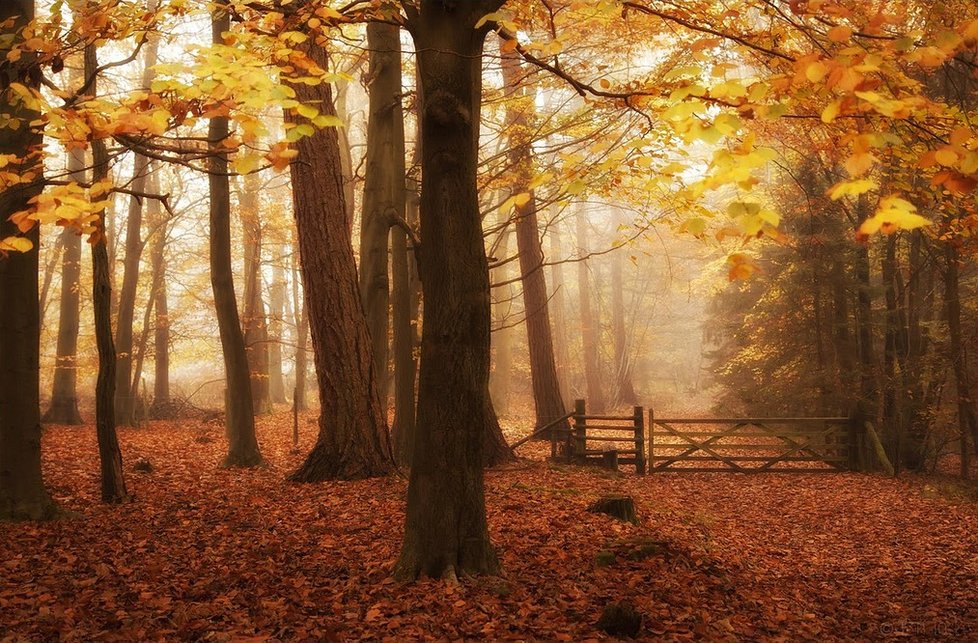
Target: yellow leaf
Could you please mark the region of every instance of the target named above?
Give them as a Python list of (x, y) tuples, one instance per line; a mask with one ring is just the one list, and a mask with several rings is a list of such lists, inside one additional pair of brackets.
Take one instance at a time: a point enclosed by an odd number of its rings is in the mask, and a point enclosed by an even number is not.
[(891, 195), (881, 199), (875, 214), (863, 222), (858, 230), (860, 235), (868, 236), (880, 231), (887, 235), (900, 230), (911, 230), (930, 225), (932, 222), (916, 213), (916, 207), (911, 203), (895, 195)]
[(316, 118), (319, 114), (319, 110), (315, 107), (311, 105), (305, 104), (300, 104), (296, 107), (296, 111), (302, 116), (311, 120)]
[(232, 167), (233, 171), (239, 174), (247, 174), (252, 172), (258, 168), (260, 163), (260, 157), (255, 154), (243, 154), (237, 156), (232, 163)]
[(805, 69), (806, 78), (813, 83), (818, 83), (824, 78), (828, 71), (828, 67), (822, 61), (816, 61), (809, 64)]
[(21, 237), (10, 236), (0, 240), (0, 252), (14, 251), (15, 252), (25, 253), (31, 250), (33, 246), (32, 242), (28, 239)]
[(840, 112), (841, 106), (841, 100), (836, 100), (825, 107), (821, 114), (821, 120), (825, 123), (832, 123)]
[(836, 200), (844, 196), (857, 196), (875, 188), (878, 187), (875, 182), (867, 179), (856, 179), (858, 180), (845, 181), (836, 184), (828, 191), (831, 199)]

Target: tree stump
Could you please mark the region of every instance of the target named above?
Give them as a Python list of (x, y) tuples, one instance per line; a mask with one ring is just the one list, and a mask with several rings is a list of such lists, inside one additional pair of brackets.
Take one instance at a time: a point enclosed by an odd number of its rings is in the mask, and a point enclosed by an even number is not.
[(153, 466), (150, 461), (143, 457), (136, 460), (132, 467), (134, 471), (139, 472), (145, 473), (149, 473), (153, 471)]
[(638, 613), (631, 601), (625, 600), (606, 605), (599, 620), (596, 625), (597, 628), (612, 636), (623, 636), (634, 637), (638, 635), (642, 624), (642, 615)]
[(618, 450), (616, 449), (604, 451), (602, 454), (602, 467), (614, 471), (618, 471)]
[(600, 498), (588, 507), (588, 511), (592, 513), (604, 513), (622, 521), (629, 522), (633, 524), (639, 524), (635, 509), (634, 500), (630, 496), (620, 495), (611, 495)]

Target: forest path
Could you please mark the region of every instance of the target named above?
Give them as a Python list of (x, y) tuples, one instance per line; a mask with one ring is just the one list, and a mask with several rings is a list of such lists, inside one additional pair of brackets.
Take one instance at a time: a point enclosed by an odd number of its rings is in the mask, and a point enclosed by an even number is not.
[[(43, 438), (46, 479), (58, 502), (83, 517), (47, 524), (1, 525), (0, 539), (0, 638), (88, 640), (199, 639), (455, 639), (459, 638), (577, 640), (603, 637), (594, 625), (607, 602), (630, 599), (645, 616), (642, 640), (871, 640), (902, 635), (915, 639), (978, 640), (978, 504), (936, 498), (923, 479), (846, 474), (814, 475), (662, 474), (644, 476), (525, 461), (486, 473), (489, 528), (503, 564), (504, 578), (463, 579), (457, 588), (433, 579), (405, 585), (389, 578), (400, 545), (406, 482), (400, 478), (296, 486), (283, 480), (315, 440), (316, 425), (302, 418), (300, 448), (292, 450), (290, 417), (282, 414), (259, 420), (259, 439), (270, 466), (252, 471), (218, 469), (224, 448), (221, 425), (194, 421), (161, 423), (119, 431), (130, 485), (137, 501), (119, 508), (98, 503), (97, 454), (92, 427), (50, 427)], [(585, 511), (599, 495), (614, 492), (633, 494), (643, 523), (637, 527)], [(132, 473), (132, 464), (143, 456), (155, 465), (151, 474)], [(547, 447), (530, 443), (529, 452)]]

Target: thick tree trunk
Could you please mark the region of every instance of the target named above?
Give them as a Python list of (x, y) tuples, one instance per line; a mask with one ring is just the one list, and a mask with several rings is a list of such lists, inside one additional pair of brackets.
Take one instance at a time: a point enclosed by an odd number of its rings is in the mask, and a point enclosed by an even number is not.
[(399, 28), (393, 25), (370, 23), (367, 27), (367, 43), (370, 54), (369, 73), (369, 114), (367, 135), (366, 164), (360, 243), (360, 289), (372, 346), (374, 368), (381, 402), (386, 407), (387, 399), (388, 350), (390, 317), (389, 312), (390, 300), (388, 274), (389, 233), (393, 220), (404, 218), (405, 198), (404, 183), (405, 175), (404, 123), (401, 102), (401, 60)]
[(421, 92), (420, 117), (422, 124), (421, 246), (418, 261), (425, 304), (418, 400), (417, 436), (408, 493), (405, 535), (396, 573), (401, 578), (454, 576), (461, 573), (492, 573), (498, 570), (498, 560), (489, 539), (486, 521), (483, 478), (484, 434), (488, 425), (488, 385), (490, 342), (490, 304), (488, 271), (476, 185), (481, 96), (482, 48), (485, 31), (475, 29), (476, 21), (502, 4), (496, 0), (458, 4), (424, 0), (409, 21), (418, 57)]
[[(44, 423), (79, 425), (83, 423), (78, 407), (77, 390), (77, 344), (80, 321), (80, 283), (82, 250), (81, 236), (75, 231), (65, 227), (61, 236), (63, 241), (62, 272), (57, 350), (50, 407), (42, 418)], [(69, 153), (68, 162), (69, 180), (84, 182), (85, 150), (74, 150)]]
[(946, 321), (948, 326), (948, 358), (953, 366), (956, 388), (961, 457), (961, 477), (966, 478), (970, 477), (970, 471), (972, 448), (978, 441), (978, 414), (976, 414), (974, 402), (971, 398), (971, 384), (962, 342), (961, 315), (959, 277), (959, 258), (957, 248), (949, 241), (945, 246), (945, 257), (946, 261), (944, 291)]
[[(514, 176), (513, 193), (530, 193), (530, 198), (522, 205), (517, 206), (516, 228), (529, 354), (532, 386), (537, 428), (547, 425), (566, 414), (567, 410), (561, 394), (555, 363), (543, 253), (538, 222), (536, 200), (529, 186), (533, 176), (530, 124), (533, 108), (532, 96), (523, 96), (519, 86), (522, 80), (519, 57), (513, 52), (503, 53), (502, 65), (503, 79), (510, 99), (507, 104), (506, 118), (510, 145), (509, 158)], [(554, 429), (570, 429), (569, 424), (565, 422)]]
[[(114, 348), (111, 321), (111, 290), (106, 239), (104, 228), (104, 211), (95, 223), (99, 237), (92, 247), (94, 323), (99, 363), (96, 387), (96, 424), (101, 470), (101, 495), (104, 503), (123, 503), (130, 499), (125, 485), (122, 456), (116, 433), (114, 401), (114, 388), (116, 381), (116, 353)], [(93, 159), (93, 184), (103, 180), (108, 176), (108, 156), (103, 139), (93, 139), (91, 143)], [(92, 78), (96, 75), (98, 67), (95, 44), (88, 44), (84, 51), (85, 78)], [(90, 87), (93, 94), (98, 90), (94, 81)]]
[[(228, 154), (223, 144), (229, 133), (228, 118), (216, 117), (210, 120), (208, 133), (210, 144), (209, 173), (210, 207), (210, 260), (211, 278), (226, 375), (225, 424), (228, 441), (228, 453), (222, 465), (246, 467), (259, 465), (262, 461), (255, 431), (253, 404), (246, 350), (237, 308), (231, 263), (230, 222), (230, 189), (228, 177)], [(213, 14), (212, 25), (213, 42), (222, 43), (222, 33), (229, 29), (229, 16), (220, 5)]]
[(600, 329), (595, 319), (591, 300), (592, 296), (589, 284), (589, 261), (585, 258), (589, 252), (587, 221), (583, 206), (578, 206), (576, 214), (577, 242), (580, 259), (578, 263), (578, 283), (585, 380), (588, 406), (597, 413), (603, 411), (606, 405), (601, 378), (599, 347)]
[(243, 331), (249, 366), (252, 396), (255, 414), (272, 413), (268, 371), (269, 367), (268, 336), (264, 301), (262, 294), (262, 262), (261, 258), (263, 238), (259, 209), (258, 178), (254, 173), (244, 177), (244, 186), (240, 193), (239, 205), (244, 237), (244, 271), (245, 277), (244, 292)]
[[(0, 520), (38, 520), (56, 517), (57, 508), (45, 489), (41, 471), (39, 400), (39, 338), (40, 326), (38, 300), (38, 232), (36, 228), (25, 235), (35, 246), (27, 254), (12, 253), (0, 259), (0, 367)], [(10, 103), (11, 90), (0, 90), (0, 110), (20, 119), (21, 127), (0, 129), (0, 154), (12, 154), (23, 160), (16, 169), (24, 176), (33, 175), (40, 179), (42, 169), (37, 151), (42, 142), (40, 130), (30, 129), (26, 124), (37, 118), (37, 114)], [(28, 200), (40, 192), (42, 183), (38, 181), (0, 191), (0, 239), (17, 234), (17, 227), (8, 220), (11, 214), (28, 208)], [(31, 0), (17, 0), (0, 4), (0, 23), (13, 18), (13, 23), (7, 30), (18, 30), (34, 18), (34, 9)], [(34, 78), (30, 59), (22, 59), (6, 68), (7, 73), (26, 78)], [(0, 45), (0, 60), (6, 60), (6, 51)], [(18, 37), (12, 44), (20, 44)]]
[[(292, 480), (305, 482), (383, 476), (393, 471), (394, 465), (385, 416), (379, 398), (370, 350), (370, 340), (358, 289), (356, 266), (348, 233), (349, 225), (343, 189), (338, 133), (335, 128), (325, 128), (296, 142), (298, 154), (291, 166), (294, 205), (301, 256), (305, 299), (312, 335), (321, 409), (317, 443), (302, 466), (290, 476)], [(299, 101), (316, 105), (322, 113), (335, 114), (330, 86), (325, 83), (314, 86), (300, 84), (295, 87)], [(317, 45), (310, 44), (307, 54), (323, 69), (328, 68), (325, 52)]]

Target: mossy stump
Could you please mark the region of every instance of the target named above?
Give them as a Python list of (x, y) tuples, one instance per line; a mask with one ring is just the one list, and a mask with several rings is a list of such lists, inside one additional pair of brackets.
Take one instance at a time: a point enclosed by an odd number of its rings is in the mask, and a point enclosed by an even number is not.
[(606, 605), (595, 627), (610, 635), (618, 637), (623, 636), (636, 637), (641, 629), (642, 621), (642, 616), (631, 601), (625, 600)]
[(592, 513), (603, 513), (611, 516), (619, 520), (637, 525), (639, 521), (636, 513), (634, 501), (632, 497), (623, 495), (608, 495), (600, 498), (588, 507), (588, 511)]

